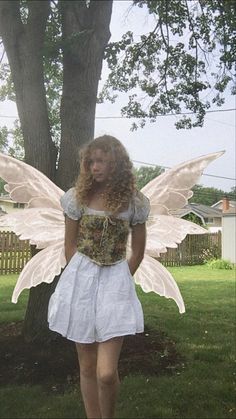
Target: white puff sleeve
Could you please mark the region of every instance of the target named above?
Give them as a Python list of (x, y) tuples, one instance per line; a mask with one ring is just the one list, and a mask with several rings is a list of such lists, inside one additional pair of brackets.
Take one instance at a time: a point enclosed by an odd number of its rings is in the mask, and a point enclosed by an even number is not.
[(75, 220), (79, 220), (80, 219), (82, 215), (82, 211), (78, 204), (76, 197), (75, 188), (71, 188), (64, 194), (60, 200), (65, 216), (66, 215), (71, 219)]
[(132, 214), (130, 222), (131, 225), (141, 224), (146, 222), (147, 219), (150, 211), (150, 204), (149, 200), (142, 192), (138, 191), (137, 191), (133, 197)]

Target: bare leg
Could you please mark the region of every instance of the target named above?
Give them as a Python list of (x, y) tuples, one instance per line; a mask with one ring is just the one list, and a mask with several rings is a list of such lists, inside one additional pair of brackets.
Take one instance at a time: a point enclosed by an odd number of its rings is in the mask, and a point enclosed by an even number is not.
[(123, 342), (124, 337), (117, 337), (104, 342), (98, 344), (97, 361), (97, 369), (98, 391), (99, 401), (102, 419), (106, 418), (110, 419), (114, 418), (115, 409), (115, 405), (119, 388), (119, 380), (117, 368), (121, 349)]
[(81, 344), (77, 343), (76, 346), (80, 367), (80, 386), (85, 408), (86, 414), (88, 419), (102, 418), (99, 405), (98, 395), (97, 378), (96, 374), (97, 358), (97, 343), (89, 344)]

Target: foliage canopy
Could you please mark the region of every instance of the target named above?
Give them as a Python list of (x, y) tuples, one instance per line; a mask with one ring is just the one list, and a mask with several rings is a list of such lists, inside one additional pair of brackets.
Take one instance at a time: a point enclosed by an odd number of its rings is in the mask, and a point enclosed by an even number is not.
[[(236, 21), (235, 2), (230, 0), (192, 0), (134, 0), (134, 4), (153, 17), (153, 30), (146, 34), (141, 35), (138, 42), (130, 30), (124, 34), (119, 42), (110, 42), (106, 49), (105, 54), (110, 73), (101, 93), (100, 100), (116, 100), (117, 92), (128, 93), (128, 103), (121, 109), (122, 115), (129, 117), (139, 117), (139, 126), (144, 127), (147, 118), (152, 122), (156, 121), (158, 115), (172, 114), (185, 114), (176, 122), (176, 128), (190, 128), (203, 125), (206, 111), (212, 105), (221, 106), (224, 102), (224, 92), (229, 91), (235, 95), (234, 75), (234, 64), (236, 57), (236, 38), (235, 33)], [(134, 122), (133, 129), (137, 129), (138, 125)]]

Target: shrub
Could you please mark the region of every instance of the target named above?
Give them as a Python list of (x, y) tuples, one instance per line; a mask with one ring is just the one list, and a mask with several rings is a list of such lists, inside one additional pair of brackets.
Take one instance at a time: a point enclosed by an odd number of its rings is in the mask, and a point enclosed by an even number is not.
[(231, 270), (233, 269), (233, 265), (230, 261), (223, 259), (211, 259), (205, 264), (208, 266), (212, 268), (213, 269), (226, 269)]
[(214, 245), (210, 248), (208, 247), (204, 248), (204, 246), (201, 250), (201, 254), (200, 252), (199, 258), (201, 261), (201, 262), (205, 264), (210, 261), (217, 260), (221, 260), (219, 259), (220, 255), (220, 251), (219, 246), (215, 245)]

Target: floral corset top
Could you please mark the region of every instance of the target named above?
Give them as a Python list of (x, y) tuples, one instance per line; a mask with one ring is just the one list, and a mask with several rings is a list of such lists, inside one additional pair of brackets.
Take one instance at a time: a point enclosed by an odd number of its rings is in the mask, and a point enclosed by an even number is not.
[(61, 205), (65, 215), (71, 219), (79, 221), (78, 251), (87, 256), (93, 261), (100, 265), (112, 265), (126, 258), (126, 248), (129, 231), (135, 225), (145, 223), (148, 217), (150, 206), (148, 198), (137, 190), (131, 198), (129, 206), (126, 210), (118, 214), (114, 217), (107, 211), (99, 211), (86, 207), (80, 206), (77, 201), (76, 196), (75, 189), (71, 188), (61, 197)]
[(87, 256), (96, 263), (100, 265), (111, 265), (126, 258), (126, 247), (129, 231), (129, 222), (125, 220), (111, 217), (107, 215), (102, 216), (100, 215), (89, 215), (83, 214), (80, 220), (79, 229), (79, 234), (78, 251)]

